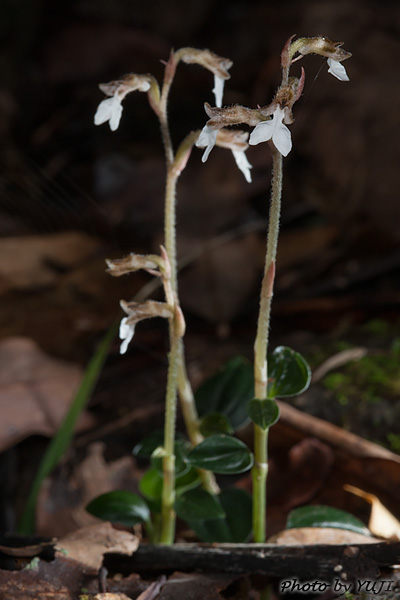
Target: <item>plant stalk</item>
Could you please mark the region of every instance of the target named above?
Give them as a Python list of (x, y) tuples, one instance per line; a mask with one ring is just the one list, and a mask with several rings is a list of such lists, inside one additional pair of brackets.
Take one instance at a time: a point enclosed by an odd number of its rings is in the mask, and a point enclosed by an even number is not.
[[(268, 374), (267, 356), (269, 336), (269, 329), (275, 270), (281, 206), (282, 188), (282, 154), (271, 144), (273, 161), (271, 199), (269, 217), (265, 266), (260, 299), (260, 306), (254, 352), (255, 397), (262, 400), (267, 398)], [(268, 429), (264, 430), (255, 424), (254, 429), (254, 451), (255, 461), (252, 470), (253, 492), (253, 534), (255, 543), (264, 543), (266, 536), (266, 484), (268, 469)]]
[(174, 330), (174, 319), (171, 319), (170, 326), (170, 334), (171, 346), (169, 356), (169, 364), (167, 384), (166, 399), (164, 433), (163, 479), (162, 502), (162, 520), (160, 542), (163, 544), (172, 544), (174, 541), (176, 516), (174, 508), (175, 496), (175, 455), (174, 451), (175, 437), (176, 407), (177, 371), (177, 365), (179, 353), (180, 339)]

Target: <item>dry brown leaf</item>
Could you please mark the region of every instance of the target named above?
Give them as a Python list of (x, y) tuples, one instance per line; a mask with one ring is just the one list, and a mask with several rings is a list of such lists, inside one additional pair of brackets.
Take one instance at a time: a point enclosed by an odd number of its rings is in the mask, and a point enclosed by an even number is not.
[(381, 502), (376, 496), (351, 485), (345, 485), (344, 489), (349, 492), (365, 499), (371, 506), (371, 510), (368, 527), (373, 534), (385, 539), (393, 539), (400, 540), (400, 523), (394, 516)]
[(53, 284), (59, 277), (59, 270), (71, 267), (94, 254), (99, 245), (98, 241), (84, 233), (72, 232), (66, 232), (39, 236), (11, 237), (0, 239), (0, 293), (13, 289), (22, 290), (32, 289)]
[(99, 593), (95, 595), (89, 595), (85, 594), (80, 596), (80, 600), (131, 600), (130, 598), (123, 593)]
[(280, 545), (312, 545), (320, 543), (323, 544), (359, 544), (378, 543), (382, 540), (370, 536), (366, 536), (347, 530), (332, 528), (307, 527), (303, 528), (294, 528), (285, 530), (271, 537), (268, 542)]
[(89, 586), (90, 580), (83, 572), (80, 565), (65, 556), (58, 556), (52, 561), (40, 560), (36, 563), (31, 563), (30, 568), (26, 568), (21, 571), (10, 571), (0, 570), (0, 598), (6, 600), (70, 600), (77, 597), (82, 589)]
[(61, 537), (74, 530), (101, 522), (98, 518), (91, 515), (86, 511), (86, 507), (91, 500), (104, 493), (117, 489), (126, 489), (130, 491), (136, 491), (135, 484), (141, 477), (141, 473), (137, 470), (135, 460), (130, 454), (108, 464), (104, 459), (105, 444), (98, 442), (89, 446), (87, 455), (83, 461), (75, 466), (70, 478), (66, 478), (64, 473), (54, 473), (51, 478), (46, 479), (39, 495), (36, 518), (37, 524), (37, 530), (42, 535), (47, 535), (50, 531), (53, 536)]
[(134, 534), (124, 531), (114, 529), (110, 523), (100, 523), (88, 527), (82, 528), (69, 534), (58, 541), (56, 548), (61, 552), (67, 552), (68, 557), (80, 563), (82, 570), (87, 574), (96, 574), (102, 565), (104, 553), (117, 553), (130, 555), (135, 552), (139, 544), (139, 540)]
[[(36, 434), (51, 436), (56, 432), (62, 421), (77, 390), (82, 378), (82, 372), (79, 367), (50, 357), (43, 353), (32, 340), (20, 337), (6, 339), (0, 343), (0, 412), (1, 416), (0, 425), (0, 452), (31, 435)], [(87, 427), (92, 423), (92, 419), (86, 414), (80, 419), (78, 428), (82, 429)]]

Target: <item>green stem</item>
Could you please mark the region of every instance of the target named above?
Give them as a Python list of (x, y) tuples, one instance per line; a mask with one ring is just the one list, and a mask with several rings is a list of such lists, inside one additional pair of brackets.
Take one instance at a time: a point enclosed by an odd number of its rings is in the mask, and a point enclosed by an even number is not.
[(177, 370), (177, 365), (179, 353), (180, 339), (174, 331), (174, 323), (172, 319), (170, 326), (170, 334), (171, 346), (169, 356), (169, 364), (167, 384), (164, 433), (163, 483), (162, 498), (162, 524), (160, 540), (162, 544), (172, 544), (174, 540), (176, 515), (174, 510), (175, 494), (175, 456), (174, 452), (175, 434), (176, 410)]
[[(281, 207), (282, 187), (282, 155), (272, 146), (273, 166), (273, 171), (266, 254), (264, 275), (262, 283), (260, 302), (260, 306), (254, 352), (255, 397), (261, 400), (267, 398), (268, 371), (267, 358), (271, 305), (273, 294), (273, 289)], [(266, 482), (268, 467), (268, 453), (267, 448), (268, 432), (255, 425), (254, 430), (254, 449), (255, 463), (252, 470), (253, 488), (253, 523), (254, 541), (258, 543), (264, 543), (266, 534)]]
[(264, 430), (257, 425), (254, 425), (254, 448), (255, 462), (252, 471), (253, 495), (253, 532), (254, 542), (261, 543), (265, 542), (266, 520), (266, 483), (268, 471), (268, 455), (267, 451), (268, 433), (268, 429)]

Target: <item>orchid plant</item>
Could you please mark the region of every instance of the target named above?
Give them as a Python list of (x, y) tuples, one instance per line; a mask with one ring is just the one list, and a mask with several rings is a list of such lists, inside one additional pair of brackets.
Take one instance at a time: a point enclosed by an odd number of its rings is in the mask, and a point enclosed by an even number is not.
[[(129, 524), (145, 521), (150, 540), (168, 544), (174, 541), (176, 511), (202, 539), (208, 541), (247, 541), (252, 534), (255, 542), (264, 542), (266, 534), (266, 486), (268, 467), (268, 430), (279, 418), (279, 409), (275, 399), (297, 395), (309, 386), (310, 370), (303, 356), (288, 348), (278, 347), (267, 359), (271, 304), (273, 292), (282, 194), (282, 163), (293, 147), (289, 126), (294, 121), (293, 106), (301, 96), (305, 80), (305, 70), (301, 68), (299, 77), (289, 76), (292, 65), (311, 52), (327, 58), (328, 72), (340, 80), (349, 81), (342, 62), (351, 56), (342, 46), (323, 37), (297, 38), (291, 36), (281, 52), (282, 81), (272, 102), (264, 107), (222, 106), (224, 83), (228, 78), (232, 62), (207, 50), (184, 48), (170, 53), (161, 87), (152, 75), (128, 74), (120, 80), (99, 86), (108, 97), (101, 102), (95, 115), (96, 126), (108, 122), (112, 132), (118, 128), (122, 115), (122, 102), (126, 95), (134, 90), (146, 93), (151, 107), (159, 119), (167, 167), (165, 194), (165, 215), (164, 244), (159, 255), (131, 255), (121, 259), (107, 261), (109, 274), (117, 276), (143, 269), (161, 280), (165, 301), (120, 302), (125, 315), (120, 324), (121, 353), (126, 353), (138, 322), (146, 318), (160, 317), (168, 320), (170, 345), (166, 398), (165, 425), (162, 440), (158, 435), (139, 444), (135, 451), (138, 456), (151, 456), (152, 466), (139, 485), (145, 499), (126, 492), (112, 492), (95, 499), (87, 509), (94, 514)], [(214, 145), (230, 149), (247, 182), (251, 182), (251, 166), (245, 154), (249, 144), (256, 145), (267, 141), (272, 155), (273, 171), (264, 275), (262, 280), (253, 369), (242, 359), (234, 359), (197, 391), (195, 399), (186, 371), (183, 342), (185, 323), (178, 296), (175, 218), (177, 180), (186, 165), (193, 147), (204, 148), (202, 160), (206, 162)], [(202, 65), (214, 75), (215, 106), (205, 103), (205, 112), (209, 118), (202, 130), (189, 133), (174, 152), (167, 113), (168, 96), (179, 62)], [(252, 469), (253, 493), (252, 501), (242, 489), (220, 490), (213, 473), (241, 473)], [(254, 452), (250, 451), (244, 443), (229, 434), (250, 419), (254, 426)], [(178, 395), (190, 441), (175, 439), (175, 425)], [(240, 525), (234, 517), (239, 507), (244, 517)], [(230, 128), (242, 124), (251, 131)]]

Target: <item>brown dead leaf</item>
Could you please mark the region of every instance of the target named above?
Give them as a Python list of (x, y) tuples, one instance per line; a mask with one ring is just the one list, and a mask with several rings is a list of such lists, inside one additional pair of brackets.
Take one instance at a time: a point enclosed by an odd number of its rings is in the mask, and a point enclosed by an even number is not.
[(303, 528), (294, 528), (285, 530), (271, 537), (268, 541), (270, 543), (275, 543), (278, 545), (312, 545), (320, 543), (323, 544), (359, 544), (380, 543), (381, 540), (370, 536), (366, 536), (347, 530), (332, 528), (307, 527)]
[(44, 482), (39, 496), (37, 510), (37, 531), (43, 535), (49, 532), (53, 535), (61, 537), (74, 530), (101, 522), (98, 518), (91, 515), (86, 511), (86, 507), (91, 500), (104, 493), (117, 489), (125, 489), (136, 492), (136, 483), (142, 475), (138, 472), (133, 456), (128, 455), (108, 464), (104, 459), (105, 444), (98, 442), (90, 445), (85, 459), (75, 467), (69, 479), (65, 479), (65, 473), (55, 473)]
[(134, 534), (124, 531), (114, 529), (110, 523), (100, 523), (87, 527), (83, 528), (71, 533), (59, 540), (56, 547), (61, 552), (67, 552), (68, 557), (80, 563), (83, 572), (89, 575), (97, 573), (102, 565), (104, 553), (117, 553), (130, 555), (135, 552), (139, 544), (139, 540)]
[[(281, 453), (272, 458), (270, 468), (269, 497), (269, 507), (272, 512), (278, 511), (279, 515), (286, 514), (293, 508), (311, 501), (324, 485), (332, 469), (334, 458), (331, 448), (318, 440), (310, 437), (304, 439), (296, 444), (286, 453)], [(278, 514), (273, 518), (278, 519)]]
[[(37, 434), (52, 436), (58, 429), (79, 386), (82, 376), (82, 370), (78, 367), (50, 357), (43, 353), (32, 340), (20, 337), (5, 339), (0, 344), (0, 411), (1, 415), (0, 426), (0, 451), (4, 450), (30, 435)], [(84, 415), (79, 422), (78, 428), (83, 429), (90, 425), (92, 421), (88, 415)]]
[(70, 600), (77, 597), (81, 590), (89, 585), (90, 579), (82, 572), (81, 565), (64, 556), (59, 556), (51, 562), (40, 560), (36, 563), (31, 563), (30, 568), (26, 568), (21, 571), (10, 571), (0, 570), (0, 598), (7, 600), (57, 600)]
[(37, 236), (11, 237), (0, 239), (0, 294), (12, 289), (21, 290), (30, 290), (54, 284), (59, 277), (59, 269), (70, 268), (94, 254), (99, 245), (98, 241), (84, 233), (71, 232)]
[(83, 594), (85, 595), (80, 595), (80, 600), (131, 600), (130, 598), (123, 593), (99, 593), (95, 595), (91, 595)]
[(368, 527), (373, 534), (385, 539), (395, 539), (400, 540), (400, 522), (394, 516), (381, 502), (378, 497), (373, 494), (364, 491), (351, 485), (345, 485), (343, 489), (363, 498), (371, 505), (371, 510)]

